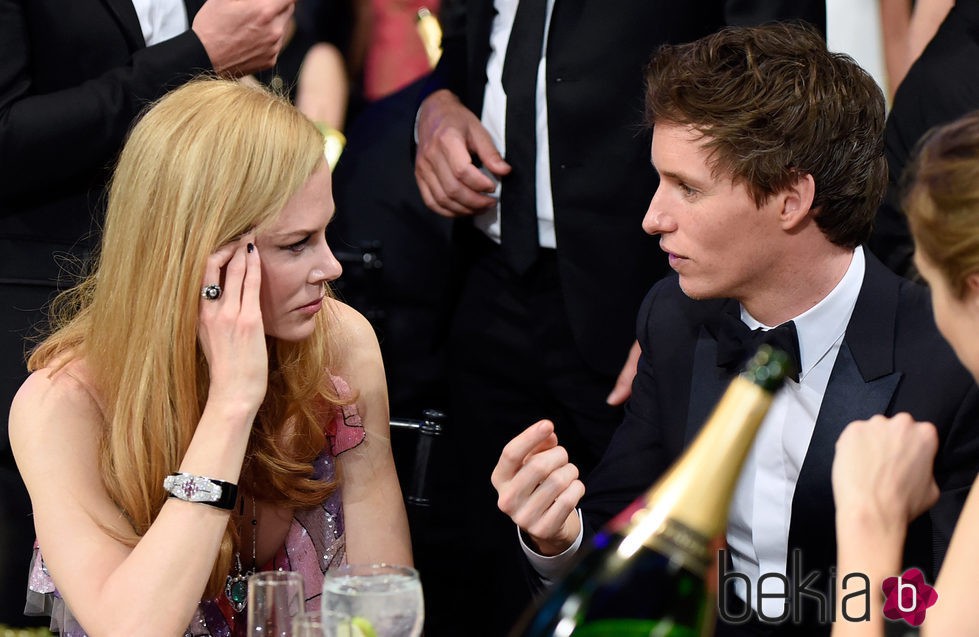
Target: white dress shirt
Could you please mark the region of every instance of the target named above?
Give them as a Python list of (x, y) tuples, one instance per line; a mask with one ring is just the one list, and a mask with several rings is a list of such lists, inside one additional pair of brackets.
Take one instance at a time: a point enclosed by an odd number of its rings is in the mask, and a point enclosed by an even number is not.
[[(776, 397), (760, 429), (742, 470), (729, 513), (727, 540), (732, 554), (734, 570), (746, 574), (752, 582), (752, 606), (757, 610), (759, 576), (764, 573), (786, 574), (788, 536), (794, 491), (809, 445), (826, 388), (861, 288), (865, 270), (865, 259), (862, 248), (857, 248), (846, 273), (832, 291), (812, 308), (794, 319), (799, 339), (801, 368), (798, 383), (790, 379)], [(764, 599), (763, 613), (770, 618), (782, 615), (784, 599)], [(764, 592), (782, 593), (782, 583), (775, 578), (766, 578)], [(770, 328), (753, 319), (743, 307), (740, 316), (749, 328)], [(734, 580), (737, 594), (745, 600), (744, 582), (739, 578)]]
[(187, 31), (189, 25), (186, 7), (183, 0), (132, 0), (139, 20), (145, 43), (148, 46), (170, 39)]
[[(486, 68), (487, 76), (481, 120), (500, 152), (505, 156), (505, 132), (506, 96), (502, 86), (502, 75), (505, 55), (519, 0), (494, 0), (495, 16), (491, 24), (490, 45), (491, 49)], [(551, 189), (546, 92), (546, 46), (554, 0), (546, 0), (546, 18), (536, 85), (536, 143), (537, 147), (536, 170), (536, 193), (539, 245), (549, 248), (556, 248), (553, 202)], [(486, 212), (475, 217), (475, 224), (493, 240), (499, 244), (501, 235), (498, 203)], [(499, 198), (501, 187), (497, 182), (495, 197)]]
[[(826, 388), (862, 285), (866, 264), (862, 247), (857, 247), (845, 274), (831, 292), (812, 308), (793, 319), (799, 338), (801, 368), (798, 383), (789, 379), (776, 397), (760, 428), (742, 471), (732, 499), (728, 522), (727, 537), (735, 570), (749, 576), (752, 588), (751, 605), (757, 610), (757, 583), (762, 573), (786, 573), (787, 546), (793, 494), (809, 445)], [(524, 551), (533, 567), (547, 583), (564, 569), (580, 546), (583, 537), (580, 532), (576, 542), (559, 556), (547, 557), (536, 554), (519, 538)], [(764, 599), (763, 613), (770, 618), (782, 615), (784, 599)], [(741, 319), (750, 328), (768, 328), (749, 315), (742, 306)], [(765, 592), (781, 593), (781, 583), (773, 577), (765, 580)], [(746, 598), (743, 580), (734, 578), (735, 591), (742, 599)]]

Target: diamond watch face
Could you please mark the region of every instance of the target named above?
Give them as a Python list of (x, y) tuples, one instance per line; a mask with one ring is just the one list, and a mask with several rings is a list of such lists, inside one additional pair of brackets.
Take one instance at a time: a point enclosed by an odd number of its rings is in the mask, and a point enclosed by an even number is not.
[(169, 476), (165, 482), (165, 488), (180, 499), (193, 502), (215, 502), (220, 498), (222, 491), (221, 487), (210, 480), (199, 476), (181, 475), (177, 476)]

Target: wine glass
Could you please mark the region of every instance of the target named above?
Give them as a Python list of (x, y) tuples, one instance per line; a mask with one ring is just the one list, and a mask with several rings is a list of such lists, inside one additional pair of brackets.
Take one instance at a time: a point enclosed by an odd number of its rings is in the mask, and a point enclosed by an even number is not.
[(417, 637), (421, 635), (424, 617), (423, 597), (418, 573), (415, 569), (405, 566), (382, 564), (350, 564), (326, 572), (324, 579), (321, 606), (323, 611), (341, 611), (351, 617), (351, 623), (367, 634), (366, 623), (377, 637)]
[(264, 571), (252, 575), (248, 578), (247, 625), (249, 637), (292, 637), (292, 619), (304, 611), (305, 599), (302, 574), (286, 571)]

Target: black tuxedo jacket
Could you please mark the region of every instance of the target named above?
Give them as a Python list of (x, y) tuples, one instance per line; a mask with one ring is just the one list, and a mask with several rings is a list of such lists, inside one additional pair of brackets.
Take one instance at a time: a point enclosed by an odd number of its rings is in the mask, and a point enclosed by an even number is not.
[(936, 34), (910, 69), (898, 89), (885, 127), (885, 156), (888, 162), (888, 190), (878, 212), (869, 246), (883, 262), (896, 272), (906, 275), (913, 272), (913, 242), (901, 204), (903, 174), (919, 141), (930, 128), (953, 121), (979, 107), (979, 72), (975, 63), (979, 56), (979, 2), (959, 2), (952, 7)]
[[(934, 326), (927, 289), (894, 275), (867, 251), (865, 278), (823, 399), (794, 495), (789, 534), (789, 549), (801, 548), (806, 572), (818, 569), (824, 576), (836, 561), (836, 538), (831, 473), (835, 442), (845, 426), (853, 420), (907, 411), (916, 419), (934, 422), (941, 438), (935, 465), (936, 478), (942, 493), (938, 503), (910, 526), (904, 563), (921, 568), (932, 583), (962, 505), (979, 466), (979, 390)], [(587, 493), (581, 505), (588, 527), (596, 528), (624, 508), (654, 482), (694, 438), (733, 375), (716, 364), (716, 341), (705, 325), (723, 311), (739, 316), (739, 304), (732, 300), (694, 301), (683, 294), (674, 275), (655, 285), (643, 303), (637, 329), (643, 352), (624, 423), (617, 431), (601, 463), (586, 480)], [(816, 589), (827, 590), (825, 577)], [(816, 628), (815, 633), (828, 632), (828, 627)]]
[[(64, 250), (81, 256), (98, 238), (83, 240), (103, 209), (103, 190), (111, 167), (135, 118), (151, 102), (211, 66), (203, 46), (192, 31), (147, 48), (131, 0), (0, 0), (0, 222), (0, 284), (53, 286), (59, 273), (52, 254)], [(204, 0), (185, 0), (191, 23)]]
[[(679, 2), (673, 0), (555, 0), (549, 30), (546, 74), (551, 176), (559, 266), (566, 307), (578, 349), (593, 368), (614, 376), (620, 369), (633, 336), (631, 327), (643, 295), (652, 283), (669, 271), (656, 242), (641, 230), (641, 221), (657, 184), (649, 159), (651, 136), (643, 120), (644, 101), (643, 70), (653, 52), (662, 44), (693, 41), (726, 25), (758, 24), (777, 19), (804, 19), (825, 31), (825, 2), (815, 0), (702, 0)], [(443, 55), (425, 94), (442, 87), (451, 89), (477, 116), (481, 113), (493, 13), (493, 0), (461, 0), (443, 11)]]

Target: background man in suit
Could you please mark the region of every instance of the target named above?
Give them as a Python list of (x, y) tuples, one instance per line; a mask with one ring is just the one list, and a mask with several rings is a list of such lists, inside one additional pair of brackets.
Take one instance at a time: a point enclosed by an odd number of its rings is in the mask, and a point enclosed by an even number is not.
[[(661, 179), (642, 225), (655, 236), (677, 274), (656, 283), (643, 303), (637, 325), (642, 354), (626, 414), (598, 468), (587, 478), (588, 494), (580, 503), (585, 527), (599, 527), (652, 484), (691, 440), (743, 360), (739, 346), (752, 351), (750, 329), (778, 329), (797, 334), (800, 374), (779, 394), (761, 428), (734, 495), (726, 537), (735, 570), (750, 577), (751, 589), (738, 580), (733, 591), (767, 619), (779, 618), (786, 609), (779, 598), (758, 600), (758, 578), (767, 572), (791, 576), (791, 551), (800, 549), (805, 571), (822, 573), (812, 589), (828, 591), (827, 572), (835, 562), (834, 512), (830, 476), (834, 442), (846, 423), (875, 414), (903, 411), (936, 424), (942, 438), (935, 473), (943, 494), (937, 506), (913, 524), (907, 544), (907, 562), (933, 574), (979, 462), (979, 399), (975, 385), (936, 331), (926, 290), (893, 274), (863, 249), (887, 178), (882, 146), (885, 100), (873, 80), (848, 57), (829, 53), (817, 34), (799, 27), (772, 25), (759, 28), (731, 28), (691, 44), (661, 48), (647, 72), (647, 121), (654, 126), (650, 158)], [(547, 421), (534, 424), (507, 445), (493, 476), (501, 507), (525, 532), (533, 565), (544, 575), (553, 574), (579, 546), (583, 528), (575, 508), (585, 489)], [(828, 634), (810, 606), (803, 606), (804, 625), (782, 624), (775, 634)], [(772, 634), (756, 617), (746, 627), (720, 625), (718, 635)], [(778, 580), (767, 578), (765, 593), (779, 593)]]
[[(654, 50), (663, 43), (691, 41), (728, 24), (756, 24), (775, 19), (804, 18), (823, 29), (826, 9), (823, 1), (632, 0), (611, 4), (597, 0), (460, 0), (442, 11), (444, 52), (417, 117), (416, 179), (426, 204), (440, 214), (466, 220), (457, 229), (459, 248), (467, 262), (448, 343), (451, 430), (446, 441), (461, 465), (450, 475), (460, 495), (470, 499), (471, 518), (464, 531), (467, 561), (479, 576), (450, 607), (498, 619), (498, 625), (473, 628), (499, 635), (528, 600), (514, 574), (521, 560), (508, 523), (494, 508), (495, 497), (487, 479), (504, 444), (526, 423), (549, 414), (583, 471), (596, 464), (619, 420), (636, 359), (623, 366), (634, 340), (633, 319), (647, 287), (668, 270), (653, 241), (639, 230), (643, 208), (655, 188), (655, 176), (648, 168), (649, 135), (642, 132), (642, 70)], [(613, 393), (620, 370), (627, 378)]]
[(930, 128), (949, 122), (979, 107), (979, 75), (974, 62), (979, 54), (979, 2), (961, 2), (954, 5), (921, 55), (913, 64), (898, 89), (885, 128), (885, 152), (889, 168), (889, 182), (885, 198), (878, 211), (873, 233), (868, 245), (878, 258), (894, 271), (905, 276), (913, 276), (915, 272), (912, 261), (913, 244), (901, 204), (903, 173), (919, 140)]
[[(149, 103), (205, 70), (238, 76), (274, 65), (295, 0), (77, 0), (0, 0), (0, 349), (0, 577), (0, 625), (21, 623), (27, 569), (33, 537), (29, 502), (10, 455), (6, 422), (13, 395), (26, 377), (24, 337), (43, 320), (42, 308), (57, 288), (71, 285), (72, 261), (85, 261), (97, 240), (105, 182), (131, 123)], [(69, 277), (62, 271), (67, 262)]]

